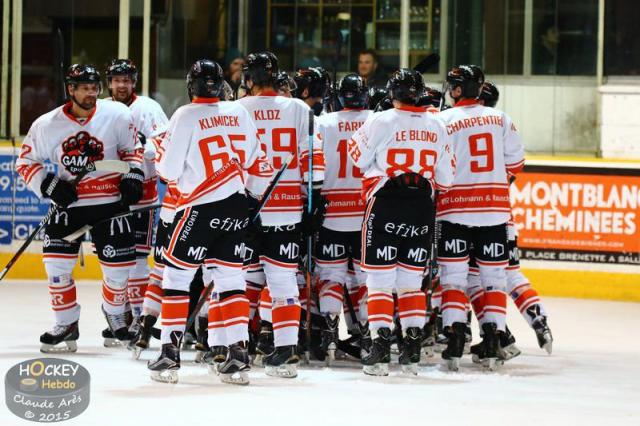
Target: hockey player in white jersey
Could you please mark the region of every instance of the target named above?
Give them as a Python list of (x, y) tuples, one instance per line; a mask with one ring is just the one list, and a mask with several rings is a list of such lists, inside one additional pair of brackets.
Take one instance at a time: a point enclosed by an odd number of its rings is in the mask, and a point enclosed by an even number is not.
[[(38, 118), (32, 125), (23, 142), (16, 168), (31, 190), (40, 197), (50, 199), (60, 208), (44, 227), (43, 257), (55, 319), (55, 329), (40, 336), (43, 352), (58, 350), (57, 344), (65, 343), (68, 350), (76, 351), (80, 310), (76, 297), (76, 289), (72, 274), (81, 241), (67, 242), (63, 238), (87, 224), (99, 223), (90, 230), (103, 273), (103, 310), (111, 332), (119, 341), (129, 340), (125, 310), (127, 283), (130, 271), (135, 267), (135, 244), (129, 216), (97, 223), (122, 212), (123, 206), (137, 203), (142, 196), (143, 172), (141, 168), (142, 155), (131, 113), (127, 107), (121, 104), (97, 99), (102, 87), (98, 71), (91, 65), (72, 65), (68, 70), (65, 81), (69, 102)], [(130, 171), (123, 175), (117, 173), (91, 172), (75, 184), (71, 182), (82, 176), (86, 165), (100, 160), (123, 160), (130, 164)], [(56, 173), (45, 166), (44, 161), (49, 161), (57, 167)]]
[(251, 94), (237, 101), (247, 108), (258, 130), (265, 152), (275, 168), (279, 169), (290, 154), (294, 156), (273, 194), (263, 209), (260, 215), (262, 225), (254, 252), (259, 254), (259, 259), (264, 271), (271, 299), (272, 313), (272, 324), (275, 349), (263, 358), (266, 374), (282, 377), (297, 377), (296, 365), (299, 360), (297, 345), (301, 311), (296, 273), (299, 259), (303, 202), (303, 189), (308, 176), (308, 155), (313, 155), (313, 181), (315, 187), (313, 205), (318, 205), (320, 187), (323, 179), (324, 163), (321, 146), (315, 146), (311, 149), (308, 141), (309, 107), (299, 100), (278, 96), (274, 87), (278, 70), (277, 58), (270, 51), (247, 55), (244, 70), (244, 82)]
[(161, 354), (147, 365), (155, 380), (175, 382), (180, 364), (179, 348), (185, 331), (189, 307), (189, 286), (198, 268), (203, 264), (212, 271), (229, 350), (225, 362), (218, 368), (222, 382), (248, 384), (249, 356), (247, 349), (248, 339), (249, 303), (245, 295), (245, 281), (243, 275), (244, 242), (246, 229), (249, 223), (247, 196), (260, 197), (268, 185), (273, 171), (260, 147), (257, 131), (246, 109), (236, 102), (220, 101), (224, 79), (223, 69), (216, 63), (207, 59), (195, 61), (187, 76), (187, 86), (192, 102), (178, 109), (171, 118), (163, 144), (164, 152), (157, 165), (158, 174), (168, 182), (175, 182), (180, 196), (164, 253), (163, 296), (161, 311)]
[[(153, 150), (147, 149), (146, 142), (164, 132), (168, 119), (161, 107), (156, 101), (148, 97), (136, 94), (135, 87), (137, 82), (138, 72), (136, 65), (129, 59), (112, 59), (106, 71), (107, 84), (112, 100), (126, 104), (131, 111), (139, 137), (145, 148), (145, 153), (143, 164), (143, 170), (145, 177), (143, 184), (143, 195), (141, 199), (132, 209), (147, 207), (158, 202), (157, 179), (154, 161)], [(131, 214), (131, 220), (133, 224), (136, 241), (136, 266), (132, 271), (129, 278), (127, 295), (133, 318), (130, 329), (134, 335), (138, 332), (143, 301), (149, 279), (150, 271), (147, 260), (150, 253), (153, 238), (154, 210)]]
[(424, 87), (421, 75), (414, 70), (402, 69), (395, 72), (386, 85), (395, 108), (372, 115), (352, 137), (348, 149), (351, 160), (364, 172), (363, 189), (367, 202), (362, 231), (362, 254), (361, 269), (368, 273), (366, 277), (369, 326), (373, 343), (370, 353), (362, 358), (363, 372), (370, 375), (389, 375), (391, 327), (394, 313), (393, 289), (397, 292), (399, 314), (403, 338), (399, 361), (404, 371), (416, 375), (421, 346), (421, 333), (426, 318), (426, 296), (421, 290), (423, 275), (429, 259), (434, 217), (434, 198), (436, 190), (446, 191), (454, 180), (455, 162), (446, 131), (441, 122), (423, 107), (414, 106)]
[[(344, 287), (347, 286), (349, 293), (364, 295), (358, 289), (365, 284), (366, 275), (360, 270), (360, 241), (362, 220), (364, 215), (365, 203), (361, 195), (362, 181), (362, 172), (348, 160), (347, 143), (355, 131), (359, 129), (373, 112), (366, 108), (368, 99), (367, 90), (362, 78), (356, 74), (348, 74), (341, 80), (338, 95), (343, 110), (323, 115), (316, 120), (316, 135), (323, 148), (326, 164), (322, 195), (329, 201), (319, 235), (315, 257), (320, 313), (324, 316), (325, 322), (322, 336), (321, 349), (333, 359), (338, 343), (338, 324), (340, 313), (343, 309)], [(358, 299), (354, 298), (356, 302), (352, 308), (357, 311), (358, 321), (362, 324), (352, 324), (352, 328), (360, 334), (366, 334), (366, 298), (361, 305)], [(350, 279), (348, 268), (349, 261), (353, 261), (354, 279)]]
[(465, 306), (467, 299), (464, 291), (468, 284), (469, 262), (469, 249), (473, 247), (480, 274), (480, 280), (484, 289), (485, 305), (482, 328), (483, 333), (482, 358), (486, 367), (495, 370), (497, 358), (502, 357), (499, 342), (499, 332), (505, 332), (506, 308), (506, 269), (508, 265), (507, 223), (510, 217), (509, 177), (520, 171), (524, 164), (524, 149), (517, 131), (510, 118), (503, 112), (482, 105), (477, 101), (485, 76), (478, 67), (473, 65), (462, 65), (453, 68), (447, 75), (447, 92), (455, 102), (454, 107), (438, 114), (452, 139), (458, 166), (455, 180), (450, 190), (438, 198), (437, 213), (441, 228), (441, 237), (438, 243), (438, 261), (441, 275), (443, 324), (448, 338), (448, 344), (442, 355), (447, 361), (450, 369), (457, 370), (463, 351), (465, 340), (466, 315)]
[(303, 101), (313, 110), (315, 115), (319, 116), (323, 113), (324, 107), (323, 102), (330, 86), (329, 78), (327, 73), (323, 68), (317, 67), (311, 67), (309, 68), (302, 68), (296, 71), (293, 77), (295, 87), (291, 92), (292, 96)]

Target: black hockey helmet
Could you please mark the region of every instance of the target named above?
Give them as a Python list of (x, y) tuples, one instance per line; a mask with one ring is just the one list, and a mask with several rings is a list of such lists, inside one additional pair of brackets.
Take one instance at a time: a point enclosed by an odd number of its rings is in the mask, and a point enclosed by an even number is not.
[(439, 108), (442, 98), (442, 93), (437, 89), (427, 86), (419, 96), (416, 102), (416, 106), (422, 106), (424, 107), (431, 106)]
[(403, 68), (394, 72), (389, 79), (386, 86), (390, 99), (399, 101), (405, 104), (415, 105), (417, 99), (419, 95), (424, 89), (424, 83), (420, 73), (411, 69)]
[(195, 62), (191, 67), (186, 77), (187, 87), (188, 93), (191, 99), (195, 97), (212, 98), (218, 98), (222, 96), (224, 81), (224, 73), (222, 67), (214, 61), (207, 59), (202, 59)]
[(284, 71), (280, 71), (277, 75), (275, 81), (274, 88), (277, 90), (286, 90), (290, 92), (296, 89), (296, 84), (293, 78), (289, 74)]
[(250, 80), (252, 81), (254, 85), (263, 86), (269, 86), (274, 85), (279, 71), (278, 62), (276, 55), (268, 51), (252, 53), (245, 58), (245, 63), (243, 67), (243, 77), (245, 81)]
[(482, 86), (485, 80), (484, 74), (478, 65), (459, 65), (452, 68), (447, 74), (446, 81), (450, 89), (460, 87), (462, 91), (461, 97), (474, 99), (478, 97)]
[(65, 85), (71, 85), (75, 88), (78, 84), (85, 83), (93, 83), (97, 84), (99, 88), (99, 92), (101, 92), (102, 88), (101, 78), (99, 72), (93, 65), (79, 64), (74, 64), (69, 67), (65, 76)]
[(388, 93), (386, 88), (378, 86), (374, 86), (369, 88), (368, 93), (368, 109), (375, 110), (380, 101), (387, 97)]
[(112, 59), (106, 70), (107, 81), (110, 81), (113, 76), (120, 75), (129, 75), (135, 86), (137, 81), (138, 73), (137, 67), (133, 61), (129, 59)]
[(392, 99), (388, 97), (384, 97), (377, 105), (374, 111), (376, 112), (380, 112), (385, 111), (394, 107)]
[(499, 90), (493, 82), (489, 81), (485, 81), (482, 86), (479, 98), (484, 101), (484, 105), (490, 107), (495, 107), (499, 99)]
[[(309, 97), (313, 98), (318, 97), (324, 98), (326, 92), (329, 87), (330, 83), (327, 72), (320, 68), (310, 67), (312, 68), (306, 68), (300, 69), (295, 73), (293, 77), (296, 84), (296, 88), (292, 93), (293, 96), (300, 99), (305, 99)], [(303, 98), (303, 93), (306, 88), (308, 91), (308, 95)]]
[(345, 108), (364, 108), (367, 106), (368, 94), (367, 88), (362, 77), (355, 73), (351, 73), (343, 77), (340, 82), (338, 93), (338, 98), (341, 104)]

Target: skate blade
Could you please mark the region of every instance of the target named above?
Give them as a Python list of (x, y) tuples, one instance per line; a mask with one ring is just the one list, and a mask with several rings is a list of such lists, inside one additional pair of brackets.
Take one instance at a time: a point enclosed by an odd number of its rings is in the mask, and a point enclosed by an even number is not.
[(433, 346), (426, 346), (421, 348), (421, 364), (422, 362), (426, 363), (428, 358), (433, 358), (435, 354), (433, 348), (434, 350)]
[[(43, 353), (72, 353), (77, 351), (77, 345), (76, 341), (64, 341), (57, 344), (59, 345), (54, 345), (42, 343), (40, 350)], [(64, 342), (64, 346), (60, 345)]]
[(196, 353), (194, 360), (195, 363), (202, 364), (204, 363), (203, 359), (206, 352), (201, 350), (198, 350)]
[(507, 361), (514, 358), (518, 356), (522, 353), (520, 349), (514, 344), (511, 344), (504, 348), (503, 349), (504, 361)]
[(304, 365), (310, 365), (310, 352), (305, 350), (300, 358), (301, 363)]
[(449, 371), (453, 371), (455, 372), (459, 371), (460, 362), (460, 358), (452, 358), (447, 360), (447, 366), (449, 370)]
[(401, 368), (402, 374), (406, 375), (410, 375), (417, 376), (418, 374), (418, 365), (417, 363), (413, 363), (411, 364), (401, 365)]
[(119, 341), (115, 338), (105, 338), (103, 342), (103, 346), (107, 348), (113, 347), (117, 347), (121, 345), (120, 341)]
[(296, 364), (283, 364), (279, 366), (265, 366), (265, 373), (269, 376), (273, 377), (288, 378), (293, 378), (297, 377), (297, 368)]
[(487, 371), (494, 372), (498, 370), (498, 368), (503, 364), (496, 358), (487, 358), (482, 360), (482, 364), (483, 368)]
[(542, 347), (550, 356), (552, 353), (553, 340), (551, 339), (552, 340), (548, 340)]
[(219, 375), (219, 368), (221, 363), (217, 362), (213, 362), (212, 364), (207, 364), (207, 369), (209, 373), (215, 375)]
[(178, 382), (179, 377), (178, 376), (178, 370), (162, 370), (160, 371), (151, 371), (151, 379), (158, 382), (174, 384)]
[(223, 383), (229, 384), (246, 386), (250, 383), (249, 376), (247, 371), (240, 371), (230, 374), (219, 374), (220, 380)]
[(475, 364), (480, 364), (482, 363), (482, 359), (476, 354), (472, 354), (472, 362)]
[(264, 355), (260, 354), (257, 354), (253, 357), (252, 364), (256, 366), (261, 367), (263, 366), (263, 361)]
[(469, 342), (466, 342), (464, 346), (463, 353), (464, 354), (470, 354), (470, 346), (471, 346)]
[(327, 358), (326, 356), (325, 363), (326, 367), (330, 367), (333, 365), (334, 365), (336, 358), (336, 349), (328, 349), (327, 354)]
[(378, 363), (370, 366), (368, 365), (363, 366), (363, 370), (364, 374), (374, 376), (389, 376), (389, 365), (386, 363)]

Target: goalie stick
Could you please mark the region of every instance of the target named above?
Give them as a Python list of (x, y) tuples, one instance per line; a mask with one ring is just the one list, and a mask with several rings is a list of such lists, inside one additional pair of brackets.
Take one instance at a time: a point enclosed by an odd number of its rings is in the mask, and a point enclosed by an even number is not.
[[(73, 179), (73, 184), (76, 185), (89, 173), (96, 171), (102, 171), (116, 173), (127, 173), (130, 169), (129, 164), (123, 161), (115, 160), (103, 160), (87, 164), (83, 170)], [(32, 232), (0, 273), (0, 281), (3, 279), (38, 234), (55, 214), (58, 212), (59, 208), (58, 204), (52, 203), (47, 213), (36, 228)]]

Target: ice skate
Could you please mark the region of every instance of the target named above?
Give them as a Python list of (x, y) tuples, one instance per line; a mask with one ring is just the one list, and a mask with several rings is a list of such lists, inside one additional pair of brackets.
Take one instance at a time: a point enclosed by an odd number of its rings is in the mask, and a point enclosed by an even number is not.
[(377, 337), (373, 338), (371, 349), (367, 356), (362, 358), (363, 372), (368, 375), (379, 376), (387, 376), (389, 373), (389, 366), (391, 354), (390, 344), (391, 336), (391, 330), (385, 327), (377, 330)]
[(218, 367), (218, 372), (221, 382), (230, 384), (243, 385), (249, 385), (249, 379), (248, 372), (250, 369), (250, 360), (246, 342), (239, 342), (229, 346), (228, 350), (228, 354), (224, 362), (221, 363)]
[(403, 337), (399, 359), (399, 363), (403, 373), (413, 375), (418, 375), (418, 365), (421, 355), (421, 350), (422, 330), (417, 327), (410, 327), (406, 329), (406, 333)]
[(197, 340), (193, 333), (189, 332), (185, 332), (181, 347), (182, 350), (191, 350), (194, 346)]
[(213, 374), (218, 374), (219, 370), (219, 366), (226, 360), (228, 352), (228, 347), (221, 345), (211, 346), (208, 351), (203, 354), (202, 362), (207, 365), (208, 371)]
[(103, 329), (101, 333), (103, 340), (103, 346), (107, 348), (120, 346), (120, 343), (115, 337), (109, 328), (108, 327), (104, 329)]
[(482, 349), (483, 356), (481, 363), (484, 368), (489, 371), (496, 371), (502, 363), (500, 361), (504, 360), (504, 356), (501, 356), (502, 350), (501, 352), (499, 337), (496, 323), (486, 323), (482, 325), (483, 334)]
[(547, 317), (541, 317), (534, 321), (532, 325), (537, 337), (539, 346), (542, 349), (546, 350), (548, 354), (551, 354), (552, 352), (553, 339), (551, 331), (547, 323)]
[(178, 371), (180, 368), (180, 351), (178, 345), (183, 333), (175, 332), (171, 332), (171, 343), (163, 344), (159, 356), (154, 360), (150, 360), (147, 365), (151, 373), (152, 380), (165, 383), (178, 383)]
[(266, 321), (261, 321), (261, 328), (258, 337), (255, 350), (256, 351), (256, 355), (253, 361), (255, 366), (256, 365), (260, 366), (263, 365), (263, 360), (265, 356), (273, 352), (275, 348), (274, 344), (274, 340), (272, 324)]
[(134, 347), (133, 348), (134, 354), (134, 358), (138, 360), (143, 350), (149, 349), (149, 345), (152, 333), (153, 325), (157, 322), (157, 317), (150, 315), (140, 316), (141, 323), (139, 335)]
[(505, 332), (499, 332), (499, 336), (500, 346), (502, 350), (502, 354), (504, 357), (504, 361), (507, 361), (516, 357), (520, 355), (521, 351), (516, 345), (516, 340), (510, 331), (508, 327), (505, 327)]
[(196, 320), (196, 333), (197, 339), (196, 343), (194, 347), (196, 351), (194, 362), (197, 363), (203, 363), (204, 356), (208, 350), (208, 316), (198, 316)]
[(370, 354), (373, 343), (371, 337), (368, 322), (364, 322), (359, 324), (360, 332), (360, 359), (366, 358)]
[(435, 327), (433, 323), (427, 322), (422, 330), (421, 343), (421, 362), (427, 362), (426, 358), (431, 358), (434, 356), (435, 338)]
[(77, 344), (76, 342), (79, 337), (78, 321), (68, 325), (55, 325), (52, 331), (46, 332), (40, 336), (41, 347), (40, 351), (44, 353), (52, 353), (77, 352)]
[(442, 358), (447, 361), (447, 366), (450, 371), (458, 371), (461, 357), (463, 355), (465, 343), (465, 332), (466, 324), (464, 323), (457, 322), (452, 324), (452, 326), (447, 328), (445, 332), (447, 336), (447, 346), (442, 352)]
[(128, 328), (130, 323), (127, 323), (127, 315), (130, 315), (130, 313), (124, 312), (120, 314), (109, 314), (105, 311), (103, 306), (102, 310), (112, 335), (125, 347), (127, 347), (132, 336), (131, 335)]
[(268, 355), (264, 357), (263, 362), (266, 374), (273, 377), (289, 378), (293, 378), (297, 377), (297, 365), (300, 359), (298, 354), (296, 345), (289, 345), (276, 347), (274, 351)]
[(326, 355), (325, 362), (327, 366), (331, 366), (336, 358), (336, 350), (338, 346), (338, 330), (339, 316), (331, 314), (326, 315), (326, 328), (322, 332), (321, 349)]

